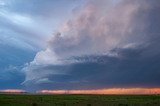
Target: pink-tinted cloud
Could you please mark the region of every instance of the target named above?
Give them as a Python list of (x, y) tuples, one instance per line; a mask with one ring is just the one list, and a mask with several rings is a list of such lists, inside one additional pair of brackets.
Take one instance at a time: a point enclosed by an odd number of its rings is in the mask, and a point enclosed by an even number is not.
[[(53, 65), (57, 65), (76, 63), (81, 61), (73, 60), (68, 59), (75, 56), (94, 55), (101, 55), (103, 54), (115, 56), (115, 54), (112, 55), (110, 52), (112, 49), (119, 48), (123, 48), (127, 46), (128, 45), (139, 45), (139, 43), (142, 43), (142, 36), (134, 34), (133, 33), (136, 29), (137, 28), (141, 30), (143, 30), (144, 26), (143, 21), (143, 17), (139, 18), (135, 16), (138, 14), (140, 8), (145, 11), (147, 9), (145, 5), (140, 4), (142, 3), (131, 1), (132, 0), (123, 1), (123, 0), (115, 5), (114, 6), (112, 1), (110, 1), (102, 0), (98, 2), (96, 0), (92, 0), (85, 4), (80, 10), (74, 11), (74, 17), (69, 20), (62, 25), (59, 29), (57, 34), (50, 38), (48, 46), (46, 49), (37, 53), (33, 61), (25, 68), (26, 72), (26, 80), (24, 81), (27, 81), (40, 78), (44, 76), (46, 72), (42, 72), (44, 74), (40, 74), (41, 72), (37, 73), (39, 75), (33, 75), (36, 74), (33, 70), (40, 66)], [(140, 19), (142, 22), (139, 22), (140, 26), (135, 26)], [(60, 73), (55, 70), (54, 69), (53, 73)]]
[[(121, 0), (115, 3), (111, 0), (89, 0), (88, 3), (78, 10), (74, 10), (73, 17), (65, 22), (59, 29), (53, 37), (49, 39), (48, 47), (44, 50), (37, 53), (33, 61), (28, 64), (24, 69), (26, 73), (26, 77), (23, 84), (29, 85), (33, 86), (33, 83), (38, 84), (42, 84), (42, 79), (46, 79), (48, 80), (43, 80), (43, 84), (46, 84), (48, 86), (40, 86), (42, 87), (52, 89), (50, 88), (57, 89), (91, 89), (121, 87), (159, 87), (159, 56), (160, 51), (158, 42), (159, 36), (158, 23), (159, 15), (152, 15), (155, 14), (159, 14), (157, 10), (160, 8), (156, 5), (159, 1), (154, 2), (147, 0)], [(158, 33), (156, 35), (152, 33)], [(75, 92), (81, 92), (80, 90)], [(141, 90), (136, 90), (137, 92)]]
[(27, 92), (25, 90), (17, 89), (7, 89), (3, 90), (0, 90), (0, 92), (5, 93), (22, 93)]

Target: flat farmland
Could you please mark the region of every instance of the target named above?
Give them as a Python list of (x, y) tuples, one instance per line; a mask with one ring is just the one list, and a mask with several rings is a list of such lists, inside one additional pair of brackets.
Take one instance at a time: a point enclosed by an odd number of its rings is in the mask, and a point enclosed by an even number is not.
[(49, 95), (31, 94), (0, 94), (0, 106), (160, 106), (160, 95), (78, 95), (80, 94), (72, 95), (68, 94), (60, 95)]

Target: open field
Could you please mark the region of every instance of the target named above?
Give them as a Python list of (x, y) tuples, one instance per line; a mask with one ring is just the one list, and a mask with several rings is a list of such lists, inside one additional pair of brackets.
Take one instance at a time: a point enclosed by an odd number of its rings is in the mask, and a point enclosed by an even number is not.
[(0, 94), (0, 106), (160, 106), (160, 95), (40, 95), (22, 94)]

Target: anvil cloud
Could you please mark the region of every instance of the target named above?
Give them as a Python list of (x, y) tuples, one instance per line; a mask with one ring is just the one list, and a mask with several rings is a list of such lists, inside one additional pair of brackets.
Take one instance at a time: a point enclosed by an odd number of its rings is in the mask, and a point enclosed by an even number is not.
[(83, 6), (73, 10), (73, 18), (71, 18), (62, 25), (57, 32), (49, 40), (46, 49), (37, 53), (33, 61), (28, 64), (24, 69), (26, 73), (26, 77), (23, 84), (34, 89), (100, 89), (104, 88), (127, 87), (160, 87), (160, 70), (160, 47), (159, 41), (160, 37), (160, 31), (158, 30), (160, 26), (160, 16), (159, 12), (160, 6), (159, 7), (160, 1), (158, 0), (151, 1), (149, 0), (121, 0), (117, 1), (103, 0), (98, 1), (96, 0), (90, 0)]

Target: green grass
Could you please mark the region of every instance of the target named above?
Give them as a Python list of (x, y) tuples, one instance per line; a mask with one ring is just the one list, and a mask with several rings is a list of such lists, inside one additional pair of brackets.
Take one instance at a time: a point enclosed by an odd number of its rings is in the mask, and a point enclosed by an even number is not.
[(37, 95), (19, 94), (0, 94), (0, 106), (160, 106), (160, 95)]

